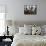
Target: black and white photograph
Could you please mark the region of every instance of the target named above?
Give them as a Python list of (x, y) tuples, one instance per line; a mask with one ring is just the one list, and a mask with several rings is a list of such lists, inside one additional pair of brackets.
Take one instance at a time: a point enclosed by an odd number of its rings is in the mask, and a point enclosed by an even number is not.
[(37, 5), (24, 5), (24, 14), (27, 15), (36, 15), (37, 13)]

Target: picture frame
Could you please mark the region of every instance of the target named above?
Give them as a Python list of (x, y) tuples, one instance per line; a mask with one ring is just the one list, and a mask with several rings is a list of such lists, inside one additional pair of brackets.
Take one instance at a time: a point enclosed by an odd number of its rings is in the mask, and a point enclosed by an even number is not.
[(27, 15), (36, 15), (37, 13), (37, 5), (24, 5), (24, 14)]

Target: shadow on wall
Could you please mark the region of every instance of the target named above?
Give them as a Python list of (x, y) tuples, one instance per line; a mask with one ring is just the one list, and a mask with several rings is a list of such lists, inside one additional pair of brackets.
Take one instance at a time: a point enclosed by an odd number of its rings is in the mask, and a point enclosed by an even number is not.
[(31, 25), (35, 24), (38, 25), (46, 25), (46, 21), (30, 21), (32, 22), (28, 21), (20, 21), (10, 20), (6, 20), (6, 25), (9, 26), (24, 26), (24, 24)]

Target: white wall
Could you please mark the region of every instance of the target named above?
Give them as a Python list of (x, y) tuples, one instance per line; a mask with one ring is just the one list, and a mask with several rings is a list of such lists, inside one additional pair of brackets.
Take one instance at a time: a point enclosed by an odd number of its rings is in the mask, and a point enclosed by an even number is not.
[[(10, 20), (23, 21), (46, 21), (46, 0), (0, 0), (0, 4), (6, 4), (7, 6), (7, 11), (8, 13), (6, 17), (7, 21), (9, 19)], [(24, 13), (24, 5), (37, 5), (37, 15), (25, 16)]]

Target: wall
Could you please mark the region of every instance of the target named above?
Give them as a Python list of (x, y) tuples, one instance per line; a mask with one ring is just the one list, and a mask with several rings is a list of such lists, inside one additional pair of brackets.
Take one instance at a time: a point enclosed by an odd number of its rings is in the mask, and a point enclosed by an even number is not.
[[(45, 21), (46, 19), (45, 20), (46, 16), (45, 17), (46, 13), (44, 12), (46, 12), (45, 8), (46, 10), (45, 2), (46, 4), (45, 0), (44, 1), (42, 0), (22, 0), (24, 1), (21, 0), (17, 1), (19, 0), (16, 1), (16, 5), (15, 10), (16, 8), (15, 14), (16, 20), (23, 21)], [(29, 16), (25, 16), (24, 13), (24, 5), (34, 5), (37, 4), (37, 15), (33, 16), (35, 15)]]
[[(8, 14), (6, 15), (6, 19), (9, 20), (24, 21), (46, 21), (46, 0), (0, 0), (0, 4), (6, 4), (7, 6), (7, 10)], [(33, 16), (35, 15), (28, 16), (25, 16), (24, 13), (24, 5), (37, 5), (37, 15)]]

